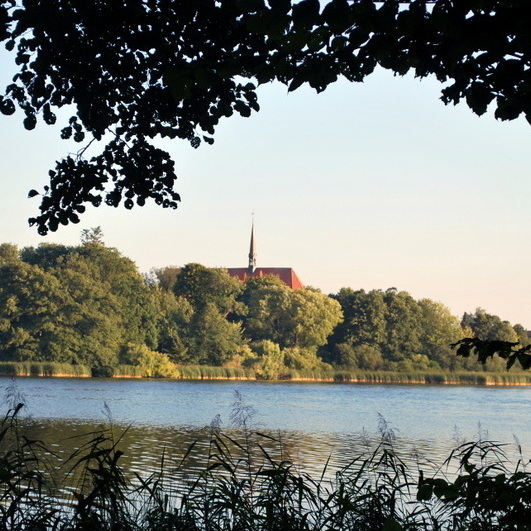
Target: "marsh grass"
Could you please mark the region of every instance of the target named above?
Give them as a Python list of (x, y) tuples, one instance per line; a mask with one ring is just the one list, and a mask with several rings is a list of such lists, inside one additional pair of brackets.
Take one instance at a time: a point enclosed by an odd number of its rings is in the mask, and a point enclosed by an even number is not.
[(19, 376), (47, 377), (58, 376), (86, 377), (91, 375), (90, 368), (82, 365), (73, 365), (64, 363), (50, 362), (0, 362), (0, 376), (8, 376), (12, 377)]
[[(0, 529), (18, 531), (92, 530), (119, 531), (154, 530), (220, 531), (357, 530), (369, 531), (432, 530), (528, 530), (531, 519), (531, 482), (522, 457), (511, 470), (503, 446), (488, 440), (460, 443), (444, 464), (427, 470), (408, 466), (393, 449), (398, 432), (383, 417), (379, 417), (379, 443), (360, 455), (338, 470), (331, 470), (326, 462), (320, 474), (312, 475), (300, 470), (291, 458), (281, 438), (262, 433), (254, 427), (254, 409), (236, 392), (229, 428), (223, 430), (218, 416), (207, 429), (208, 441), (206, 446), (193, 442), (178, 459), (170, 459), (163, 453), (157, 470), (145, 475), (127, 470), (120, 464), (123, 456), (120, 445), (124, 432), (113, 427), (81, 437), (76, 450), (65, 459), (52, 452), (44, 442), (25, 436), (22, 398), (14, 386), (6, 400), (8, 411), (0, 425)], [(204, 466), (190, 468), (190, 460), (197, 451), (207, 453)]]
[[(531, 385), (531, 374), (521, 371), (515, 371), (499, 373), (483, 372), (435, 372), (377, 371), (317, 369), (305, 370), (286, 369), (277, 375), (276, 381), (318, 381), (343, 383), (432, 384), (493, 385)], [(73, 365), (61, 363), (37, 362), (0, 362), (0, 376), (15, 377), (51, 377), (64, 376), (71, 377), (112, 376), (119, 378), (145, 378), (143, 367), (123, 364), (114, 367), (109, 371), (98, 372), (82, 365)], [(172, 379), (191, 380), (262, 380), (264, 375), (249, 368), (233, 367), (217, 367), (202, 365), (178, 365)]]

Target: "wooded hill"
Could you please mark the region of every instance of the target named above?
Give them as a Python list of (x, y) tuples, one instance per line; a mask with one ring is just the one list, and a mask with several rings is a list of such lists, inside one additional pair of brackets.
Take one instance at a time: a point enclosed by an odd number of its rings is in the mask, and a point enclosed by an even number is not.
[(458, 319), (443, 304), (428, 299), (416, 300), (406, 292), (394, 289), (365, 291), (342, 288), (338, 293), (327, 296), (314, 288), (291, 290), (275, 277), (254, 278), (242, 285), (221, 268), (209, 268), (196, 264), (152, 270), (148, 275), (141, 275), (133, 262), (118, 251), (103, 244), (99, 232), (85, 231), (79, 246), (48, 244), (20, 249), (8, 243), (0, 244), (0, 362), (50, 362), (90, 367), (93, 374), (112, 375), (118, 365), (136, 366), (143, 376), (174, 376), (179, 365), (202, 365), (250, 369), (261, 378), (279, 378), (288, 370), (324, 370), (449, 371), (505, 371), (505, 362), (499, 358), (480, 368), (475, 360), (458, 358), (450, 345), (465, 336), (529, 343), (526, 330), (479, 309)]

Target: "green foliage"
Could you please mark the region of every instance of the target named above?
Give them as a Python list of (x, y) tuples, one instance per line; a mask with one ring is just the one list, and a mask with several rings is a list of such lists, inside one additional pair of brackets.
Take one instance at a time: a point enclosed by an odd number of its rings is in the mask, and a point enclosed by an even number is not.
[(172, 378), (177, 377), (179, 373), (176, 366), (166, 354), (152, 351), (144, 345), (137, 345), (129, 343), (125, 348), (121, 356), (121, 361), (125, 364), (132, 365), (139, 368), (140, 375), (144, 377), (165, 378)]
[(114, 370), (114, 377), (121, 378), (143, 378), (143, 369), (139, 366), (134, 366), (126, 364), (118, 364)]
[(275, 277), (255, 278), (245, 284), (241, 299), (247, 308), (245, 315), (241, 317), (245, 335), (253, 341), (270, 340), (284, 348), (289, 347), (297, 347), (309, 349), (315, 348), (324, 344), (336, 325), (342, 320), (342, 314), (338, 303), (325, 295), (315, 290), (307, 289), (292, 290)]
[[(292, 371), (315, 371), (320, 374), (330, 371), (329, 363), (342, 370), (423, 372), (477, 370), (470, 355), (455, 356), (450, 347), (467, 334), (477, 333), (479, 338), (493, 338), (526, 348), (531, 343), (522, 325), (514, 326), (480, 309), (463, 317), (464, 330), (444, 305), (427, 299), (417, 301), (406, 292), (373, 290), (368, 292), (346, 288), (329, 297), (312, 288), (292, 290), (274, 276), (251, 279), (242, 285), (225, 270), (189, 264), (168, 274), (168, 285), (142, 278), (132, 261), (88, 235), (82, 245), (69, 247), (50, 243), (22, 249), (10, 244), (0, 245), (0, 362), (50, 362), (89, 367), (93, 374), (112, 375), (119, 364), (143, 365), (145, 376), (176, 376), (171, 363), (164, 369), (151, 367), (150, 357), (162, 366), (169, 360), (174, 364), (219, 366), (254, 370), (262, 379), (285, 378)], [(495, 373), (505, 368), (504, 360), (518, 360), (526, 369), (525, 349), (503, 358), (482, 354), (483, 370)], [(119, 359), (130, 343), (147, 355), (145, 362)]]
[(303, 349), (299, 347), (291, 347), (283, 350), (284, 362), (287, 368), (299, 371), (315, 371), (320, 372), (330, 370), (331, 366), (323, 362), (322, 359), (317, 356), (315, 349)]
[(379, 348), (386, 340), (386, 308), (383, 291), (377, 290), (367, 292), (360, 290), (355, 291), (350, 288), (341, 288), (339, 292), (331, 297), (339, 302), (345, 318), (335, 329), (329, 341), (333, 344), (347, 343), (354, 346), (364, 344)]
[(191, 324), (194, 313), (193, 307), (184, 297), (177, 297), (171, 293), (157, 286), (153, 286), (151, 294), (154, 307), (154, 319), (157, 332), (157, 350), (169, 355), (172, 360), (177, 361), (187, 359), (189, 347), (189, 342), (187, 339), (192, 333)]
[(235, 311), (239, 306), (236, 302), (236, 298), (242, 289), (240, 282), (235, 278), (230, 276), (225, 269), (217, 268), (208, 268), (199, 264), (186, 264), (178, 273), (173, 289), (176, 296), (182, 297), (190, 302), (195, 311), (200, 311), (207, 305), (214, 305), (217, 310), (224, 316), (231, 312)]
[[(463, 364), (458, 361), (449, 346), (463, 337), (463, 332), (458, 321), (443, 304), (426, 299), (416, 300), (407, 293), (391, 288), (384, 292), (377, 290), (366, 292), (362, 290), (354, 291), (349, 288), (343, 288), (336, 294), (330, 296), (340, 303), (345, 319), (338, 325), (329, 339), (323, 354), (324, 359), (339, 366), (373, 369), (387, 368), (395, 371), (393, 364), (400, 363), (405, 371), (416, 370), (431, 370), (439, 368), (455, 370), (464, 369)], [(428, 364), (421, 362), (426, 356), (429, 360)]]
[(193, 380), (197, 379), (201, 379), (201, 373), (202, 367), (198, 365), (182, 365), (178, 367), (182, 379), (189, 379)]
[(98, 266), (91, 260), (74, 253), (68, 256), (60, 265), (50, 270), (62, 286), (69, 305), (58, 315), (62, 319), (61, 336), (62, 344), (59, 350), (62, 356), (72, 363), (83, 363), (93, 367), (115, 365), (118, 360), (117, 356), (120, 346), (124, 340), (124, 324), (121, 313), (123, 301), (118, 297), (109, 283), (98, 279)]
[(205, 379), (254, 379), (255, 375), (254, 371), (250, 369), (238, 367), (213, 367), (202, 365), (183, 365), (179, 367), (179, 378), (182, 379), (198, 380)]
[(257, 358), (249, 360), (249, 365), (256, 371), (259, 378), (268, 380), (273, 379), (278, 379), (285, 367), (284, 363), (285, 355), (281, 350), (279, 345), (269, 340), (263, 340), (261, 341), (253, 342), (250, 346)]
[(428, 478), (420, 477), (417, 495), (419, 501), (437, 500), (440, 504), (441, 519), (446, 519), (455, 530), (462, 531), (470, 529), (487, 529), (514, 530), (525, 529), (526, 523), (531, 516), (531, 485), (529, 473), (523, 468), (517, 468), (515, 472), (508, 470), (502, 445), (490, 441), (466, 442), (458, 447), (450, 456), (449, 461), (457, 461), (459, 465), (459, 473), (452, 479), (438, 477)]
[(362, 370), (375, 370), (383, 368), (385, 362), (380, 351), (376, 348), (367, 344), (363, 344), (355, 346), (349, 343), (342, 343), (335, 346), (336, 356), (335, 355), (336, 365), (354, 368), (358, 368)]
[(0, 350), (3, 361), (24, 361), (28, 360), (43, 361), (69, 361), (55, 357), (60, 341), (59, 335), (61, 328), (56, 321), (56, 316), (61, 315), (64, 308), (65, 298), (62, 292), (60, 284), (54, 277), (38, 267), (21, 262), (5, 262), (0, 265)]
[(87, 244), (91, 243), (94, 244), (99, 244), (104, 245), (103, 239), (103, 235), (104, 237), (103, 231), (99, 225), (97, 227), (89, 229), (83, 229), (81, 232), (81, 244)]
[(13, 244), (8, 243), (0, 244), (0, 263), (17, 262), (20, 260), (20, 252), (17, 246)]
[(192, 315), (187, 334), (183, 341), (185, 347), (180, 354), (172, 357), (182, 363), (195, 363), (207, 365), (222, 365), (232, 359), (233, 356), (238, 354), (245, 343), (239, 324), (227, 321), (219, 312), (216, 306), (212, 303), (208, 303)]
[(181, 270), (181, 267), (171, 266), (155, 269), (151, 269), (151, 273), (162, 290), (173, 293), (177, 278)]
[(133, 261), (125, 257), (114, 248), (109, 248), (95, 242), (88, 242), (76, 249), (81, 259), (91, 264), (95, 281), (108, 288), (111, 295), (115, 296), (118, 302), (118, 317), (122, 322), (123, 342), (132, 342), (140, 344), (144, 343), (150, 347), (156, 347), (155, 307), (151, 291), (145, 283), (143, 277), (139, 273)]
[(497, 316), (489, 314), (481, 308), (477, 308), (474, 314), (465, 313), (462, 319), (462, 326), (470, 328), (475, 336), (482, 340), (502, 341), (511, 342), (516, 342), (518, 339), (517, 333), (508, 321), (503, 321)]
[(396, 367), (397, 370), (401, 372), (413, 372), (411, 371), (427, 372), (436, 370), (440, 370), (439, 365), (427, 356), (422, 354), (414, 354), (405, 360), (403, 360), (394, 364), (390, 364), (390, 368)]
[(82, 246), (68, 247), (52, 244), (43, 244), (36, 248), (23, 248), (18, 261), (12, 248), (9, 253), (10, 259), (0, 263), (0, 360), (45, 361), (85, 365), (94, 369), (115, 366), (118, 362), (118, 354), (122, 345), (131, 341), (156, 347), (157, 337), (156, 307), (152, 291), (145, 285), (134, 264), (114, 249), (107, 248), (97, 241), (88, 239)]
[(531, 339), (528, 334), (527, 332), (521, 324), (517, 324), (513, 326), (513, 328), (516, 334), (518, 343), (523, 347), (527, 346), (531, 343)]
[(463, 332), (458, 319), (452, 315), (449, 309), (441, 303), (433, 301), (429, 299), (420, 299), (418, 303), (421, 313), (421, 332), (420, 339), (422, 346), (422, 354), (427, 355), (429, 359), (435, 362), (441, 367), (453, 369), (457, 369), (459, 366), (450, 345), (463, 338)]
[(94, 378), (111, 378), (115, 376), (115, 367), (108, 365), (103, 365), (99, 364), (99, 365), (91, 367), (91, 376)]
[(33, 265), (38, 266), (44, 270), (48, 271), (56, 267), (60, 264), (74, 251), (74, 247), (65, 246), (60, 244), (48, 243), (44, 243), (36, 247), (26, 247), (21, 250), (20, 255), (20, 259), (24, 262)]
[(399, 292), (393, 288), (389, 288), (384, 295), (384, 301), (386, 305), (386, 342), (381, 347), (385, 357), (391, 361), (401, 361), (411, 356), (422, 352), (421, 337), (421, 328), (417, 325), (421, 320), (421, 311), (415, 300), (406, 292)]

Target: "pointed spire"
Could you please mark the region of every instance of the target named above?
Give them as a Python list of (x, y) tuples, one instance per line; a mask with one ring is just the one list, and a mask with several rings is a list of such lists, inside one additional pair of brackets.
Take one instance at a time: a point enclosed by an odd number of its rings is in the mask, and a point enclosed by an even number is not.
[(249, 264), (249, 271), (251, 274), (255, 272), (256, 266), (256, 251), (254, 239), (254, 212), (252, 215), (252, 220), (251, 237), (250, 241)]

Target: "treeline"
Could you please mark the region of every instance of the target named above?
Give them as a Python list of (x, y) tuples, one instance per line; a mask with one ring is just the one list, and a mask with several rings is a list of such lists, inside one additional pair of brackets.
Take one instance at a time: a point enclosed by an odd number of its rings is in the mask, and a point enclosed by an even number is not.
[(330, 296), (341, 304), (344, 319), (336, 328), (321, 351), (323, 359), (338, 366), (355, 367), (367, 370), (393, 370), (405, 372), (443, 370), (448, 371), (506, 371), (506, 362), (500, 358), (491, 360), (484, 366), (480, 366), (474, 358), (457, 357), (450, 345), (465, 337), (477, 337), (484, 340), (496, 340), (519, 342), (524, 346), (530, 343), (527, 332), (521, 325), (513, 325), (479, 308), (473, 313), (465, 313), (461, 320), (451, 314), (450, 310), (442, 304), (428, 299), (415, 300), (409, 293), (394, 289), (365, 291), (342, 288), (338, 293)]
[[(313, 288), (292, 290), (275, 277), (252, 278), (243, 285), (223, 269), (191, 264), (154, 270), (148, 275), (141, 275), (132, 261), (101, 242), (101, 231), (84, 231), (81, 245), (75, 246), (48, 244), (20, 249), (12, 244), (0, 244), (0, 362), (58, 363), (90, 368), (91, 374), (108, 376), (134, 366), (133, 375), (172, 377), (182, 373), (183, 366), (210, 366), (251, 372), (262, 378), (279, 378), (297, 371), (363, 370), (380, 371), (443, 371), (478, 370), (477, 362), (456, 357), (449, 345), (464, 337), (476, 335), (481, 338), (528, 342), (526, 331), (480, 309), (458, 321), (443, 304), (426, 299), (418, 300), (395, 289), (366, 291), (343, 288), (336, 294), (328, 296)], [(483, 370), (504, 370), (501, 359)]]

